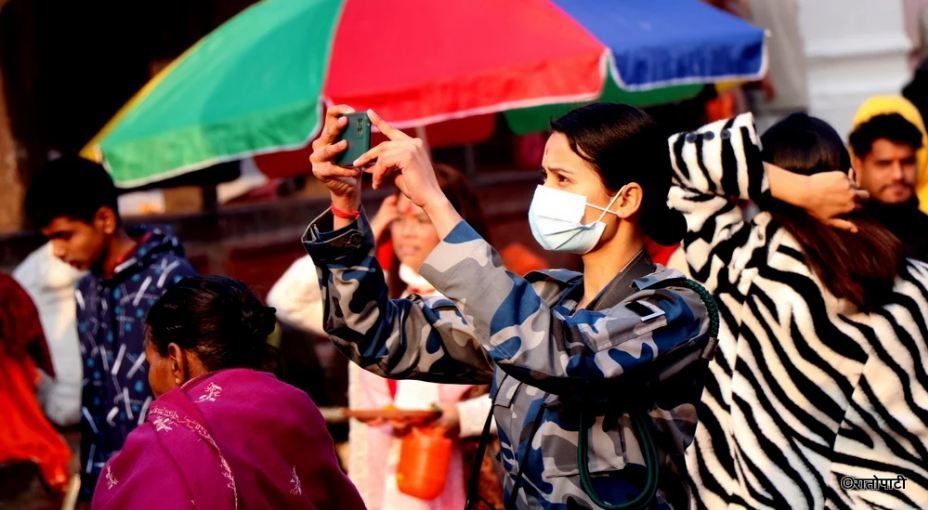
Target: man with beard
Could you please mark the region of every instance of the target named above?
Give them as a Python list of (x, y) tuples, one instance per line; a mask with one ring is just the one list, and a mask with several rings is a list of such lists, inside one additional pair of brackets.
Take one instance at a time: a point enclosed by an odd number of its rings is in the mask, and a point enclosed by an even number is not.
[(917, 126), (898, 113), (880, 113), (857, 125), (851, 134), (849, 142), (853, 153), (853, 163), (860, 187), (869, 192), (870, 198), (867, 207), (873, 215), (885, 225), (905, 244), (908, 257), (928, 261), (928, 216), (919, 211), (919, 201), (915, 192), (919, 170), (918, 150), (923, 146), (923, 133)]

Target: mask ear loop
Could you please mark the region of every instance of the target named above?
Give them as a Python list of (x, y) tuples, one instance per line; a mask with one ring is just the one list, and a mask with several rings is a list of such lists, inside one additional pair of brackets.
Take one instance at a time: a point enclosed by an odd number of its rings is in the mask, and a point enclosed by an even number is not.
[(587, 203), (586, 206), (602, 211), (600, 216), (593, 222), (591, 224), (599, 222), (604, 218), (606, 213), (617, 214), (610, 210), (617, 199), (623, 192), (627, 185), (623, 185), (617, 193), (612, 197), (610, 201), (605, 208), (601, 207), (591, 204)]

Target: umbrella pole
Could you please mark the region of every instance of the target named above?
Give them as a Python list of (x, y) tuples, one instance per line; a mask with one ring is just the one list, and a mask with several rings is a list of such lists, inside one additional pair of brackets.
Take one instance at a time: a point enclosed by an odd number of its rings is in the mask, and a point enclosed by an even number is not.
[(476, 157), (476, 150), (474, 144), (466, 144), (463, 149), (464, 151), (465, 167), (464, 171), (466, 175), (470, 176), (474, 176), (477, 172)]
[(218, 211), (219, 202), (218, 198), (217, 185), (206, 185), (201, 187), (202, 212), (214, 212)]

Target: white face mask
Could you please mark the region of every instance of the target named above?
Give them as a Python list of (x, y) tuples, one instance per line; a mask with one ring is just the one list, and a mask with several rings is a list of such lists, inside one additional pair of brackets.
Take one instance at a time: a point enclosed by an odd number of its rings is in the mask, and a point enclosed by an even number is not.
[[(534, 194), (528, 214), (528, 218), (532, 233), (541, 246), (550, 251), (560, 251), (578, 254), (584, 254), (593, 249), (603, 233), (606, 224), (602, 220), (607, 212), (614, 214), (609, 209), (624, 189), (624, 185), (610, 201), (606, 208), (588, 204), (585, 196), (545, 186), (538, 185)], [(588, 224), (581, 223), (587, 206), (603, 211), (596, 220)]]

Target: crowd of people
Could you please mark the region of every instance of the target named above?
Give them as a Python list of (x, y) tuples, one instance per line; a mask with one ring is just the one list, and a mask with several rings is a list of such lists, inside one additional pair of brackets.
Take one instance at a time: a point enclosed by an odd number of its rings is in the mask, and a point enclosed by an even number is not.
[[(1, 462), (34, 463), (49, 491), (63, 493), (69, 482), (69, 446), (53, 427), (80, 426), (80, 504), (94, 508), (367, 508), (378, 509), (523, 508), (928, 508), (928, 216), (928, 140), (919, 110), (902, 97), (885, 96), (863, 103), (846, 140), (822, 119), (793, 112), (759, 133), (749, 112), (670, 136), (649, 114), (625, 104), (593, 103), (552, 121), (527, 219), (531, 233), (542, 249), (579, 255), (583, 270), (513, 271), (494, 246), (476, 193), (456, 169), (432, 162), (426, 145), (368, 111), (369, 120), (388, 138), (346, 167), (335, 164), (350, 106), (330, 106), (311, 158), (313, 173), (327, 188), (332, 205), (310, 222), (301, 239), (308, 255), (292, 265), (270, 292), (267, 306), (243, 283), (226, 277), (198, 275), (167, 227), (125, 227), (120, 216), (115, 185), (103, 167), (76, 157), (59, 158), (35, 174), (24, 205), (31, 224), (48, 239), (11, 277), (0, 275), (0, 405), (13, 433), (0, 437)], [(306, 393), (276, 379), (270, 337), (278, 321), (326, 336), (349, 361), (349, 404), (352, 414), (347, 462), (341, 462), (321, 414)], [(370, 219), (361, 205), (366, 173), (374, 186), (395, 188)], [(677, 248), (667, 267), (652, 260), (652, 243)]]

